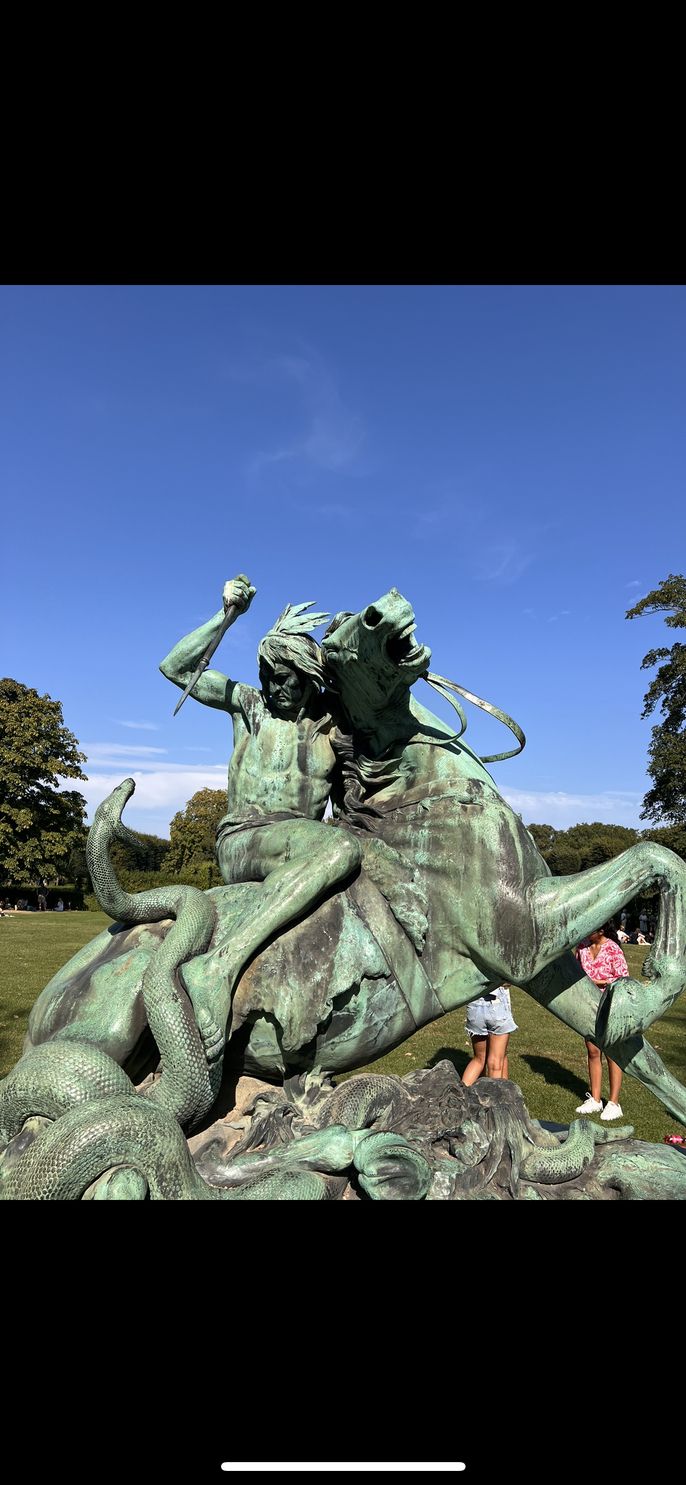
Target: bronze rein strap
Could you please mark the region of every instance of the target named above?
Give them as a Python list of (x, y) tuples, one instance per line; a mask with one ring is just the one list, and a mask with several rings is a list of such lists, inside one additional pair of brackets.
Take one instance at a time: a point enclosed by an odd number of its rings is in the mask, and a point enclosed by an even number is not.
[(464, 733), (467, 727), (467, 718), (461, 705), (450, 693), (451, 691), (459, 694), (482, 710), (490, 714), (505, 725), (517, 739), (519, 745), (515, 749), (481, 757), (480, 761), (484, 764), (497, 761), (502, 761), (516, 756), (523, 751), (526, 742), (525, 735), (517, 723), (499, 708), (477, 696), (449, 679), (427, 671), (420, 678), (425, 680), (438, 694), (443, 696), (459, 714), (461, 725), (459, 732), (434, 745), (445, 746), (459, 739)]

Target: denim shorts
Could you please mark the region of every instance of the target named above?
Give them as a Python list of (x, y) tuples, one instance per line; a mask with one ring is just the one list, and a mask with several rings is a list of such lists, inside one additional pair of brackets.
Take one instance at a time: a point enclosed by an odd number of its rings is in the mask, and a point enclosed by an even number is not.
[(486, 1037), (490, 1034), (497, 1035), (512, 1033), (518, 1029), (512, 1015), (509, 990), (504, 986), (500, 986), (472, 1001), (468, 1005), (465, 1025), (469, 1036)]

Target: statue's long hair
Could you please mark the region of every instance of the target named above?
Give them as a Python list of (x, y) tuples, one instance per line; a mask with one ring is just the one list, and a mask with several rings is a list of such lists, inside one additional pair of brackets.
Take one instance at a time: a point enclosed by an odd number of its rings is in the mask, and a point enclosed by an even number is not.
[(322, 624), (330, 617), (325, 613), (308, 613), (313, 605), (309, 602), (295, 605), (287, 605), (258, 646), (257, 656), (261, 682), (265, 680), (264, 667), (274, 668), (276, 664), (281, 663), (289, 665), (308, 681), (318, 696), (324, 685), (324, 664), (320, 647), (307, 630)]

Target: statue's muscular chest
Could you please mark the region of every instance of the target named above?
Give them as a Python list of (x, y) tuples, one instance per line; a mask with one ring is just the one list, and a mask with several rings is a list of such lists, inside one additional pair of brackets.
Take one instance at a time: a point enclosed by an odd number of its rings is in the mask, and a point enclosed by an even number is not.
[(268, 796), (274, 808), (282, 798), (284, 807), (305, 807), (312, 792), (318, 797), (323, 789), (328, 797), (328, 784), (335, 761), (328, 737), (315, 733), (311, 722), (291, 722), (272, 717), (267, 713), (248, 731), (243, 724), (236, 728), (234, 751), (230, 766), (232, 781), (242, 795), (256, 799)]

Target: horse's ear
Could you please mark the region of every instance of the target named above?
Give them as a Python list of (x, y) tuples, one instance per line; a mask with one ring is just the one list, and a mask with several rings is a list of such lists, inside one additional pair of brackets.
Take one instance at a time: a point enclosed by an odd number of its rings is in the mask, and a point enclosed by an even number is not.
[(321, 639), (325, 639), (335, 632), (345, 620), (353, 617), (353, 613), (346, 611), (339, 611), (333, 618)]

